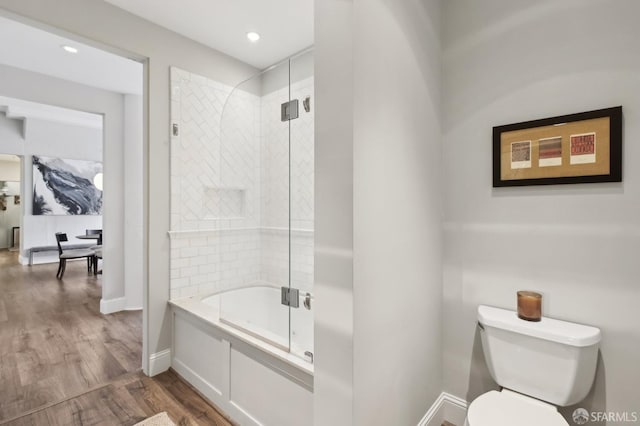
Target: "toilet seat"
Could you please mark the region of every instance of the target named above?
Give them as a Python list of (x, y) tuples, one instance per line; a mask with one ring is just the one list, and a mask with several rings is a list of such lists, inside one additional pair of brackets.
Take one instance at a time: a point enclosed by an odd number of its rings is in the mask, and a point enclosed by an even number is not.
[(484, 394), (475, 399), (468, 408), (466, 424), (470, 426), (543, 426), (569, 426), (568, 422), (560, 415), (555, 406), (509, 390), (504, 388), (501, 392), (491, 391)]

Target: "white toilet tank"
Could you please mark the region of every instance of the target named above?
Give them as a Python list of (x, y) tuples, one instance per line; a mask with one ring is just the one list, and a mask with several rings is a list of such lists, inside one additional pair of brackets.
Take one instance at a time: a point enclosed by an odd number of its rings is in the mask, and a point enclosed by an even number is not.
[(503, 387), (559, 406), (568, 406), (579, 402), (584, 399), (590, 390), (594, 380), (601, 334), (598, 328), (543, 317), (540, 322), (531, 322), (520, 319), (514, 311), (480, 305), (478, 309), (478, 318), (486, 363), (494, 380)]

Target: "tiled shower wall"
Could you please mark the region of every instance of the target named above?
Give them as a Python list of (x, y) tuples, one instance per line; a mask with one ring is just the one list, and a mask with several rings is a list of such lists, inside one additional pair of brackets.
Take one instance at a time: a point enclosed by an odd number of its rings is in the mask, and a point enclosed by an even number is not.
[[(259, 241), (260, 205), (260, 141), (258, 127), (260, 120), (260, 97), (244, 92), (235, 92), (230, 99), (231, 87), (176, 68), (171, 68), (171, 107), (172, 127), (171, 165), (171, 298), (211, 293), (219, 290), (247, 285), (259, 279), (260, 259)], [(225, 126), (221, 127), (223, 112)]]
[(172, 129), (171, 158), (171, 299), (241, 287), (261, 282), (277, 286), (288, 285), (289, 269), (289, 208), (291, 212), (291, 285), (311, 292), (313, 279), (313, 106), (308, 114), (302, 106), (303, 97), (310, 96), (313, 101), (313, 78), (292, 84), (291, 94), (300, 101), (300, 118), (291, 122), (291, 185), (289, 189), (289, 136), (288, 123), (280, 121), (280, 104), (289, 100), (289, 87), (261, 96), (238, 90), (231, 92), (233, 88), (176, 68), (171, 68), (172, 95), (171, 114), (177, 129)]

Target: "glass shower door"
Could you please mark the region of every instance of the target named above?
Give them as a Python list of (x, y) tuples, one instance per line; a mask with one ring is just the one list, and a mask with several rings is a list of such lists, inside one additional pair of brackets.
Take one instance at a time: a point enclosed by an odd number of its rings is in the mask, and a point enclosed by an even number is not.
[(301, 358), (313, 362), (313, 318), (314, 162), (313, 53), (304, 53), (266, 70), (233, 89), (224, 106), (221, 125), (220, 164), (220, 184), (209, 198), (219, 211), (218, 220), (219, 263), (217, 267), (223, 292), (220, 298), (220, 321), (268, 342)]
[(229, 193), (217, 200), (222, 207), (228, 206), (230, 213), (220, 224), (220, 274), (224, 291), (220, 298), (220, 321), (287, 351), (290, 349), (290, 308), (281, 302), (290, 300), (290, 257), (289, 224), (290, 196), (289, 155), (290, 121), (285, 115), (289, 106), (289, 63), (285, 62), (257, 75), (234, 88), (224, 107), (221, 126), (221, 178)]
[(291, 287), (299, 290), (300, 303), (298, 309), (291, 309), (290, 339), (291, 353), (313, 362), (313, 313), (314, 299), (313, 295), (314, 269), (314, 91), (313, 69), (314, 67), (313, 52), (307, 52), (294, 57), (290, 61), (290, 96), (293, 101), (297, 101), (299, 106), (297, 118), (290, 121), (290, 267)]

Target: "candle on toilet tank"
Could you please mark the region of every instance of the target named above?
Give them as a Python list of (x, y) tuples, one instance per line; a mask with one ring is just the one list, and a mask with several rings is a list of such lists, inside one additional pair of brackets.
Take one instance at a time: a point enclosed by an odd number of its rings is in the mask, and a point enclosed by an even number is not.
[(518, 317), (528, 321), (540, 321), (541, 319), (542, 307), (541, 309), (542, 301), (542, 296), (540, 293), (529, 291), (518, 291), (517, 295)]

